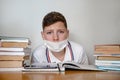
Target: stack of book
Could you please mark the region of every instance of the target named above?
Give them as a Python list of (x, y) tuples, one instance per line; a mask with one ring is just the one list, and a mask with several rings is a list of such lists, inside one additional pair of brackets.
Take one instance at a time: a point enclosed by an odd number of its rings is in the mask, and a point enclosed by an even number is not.
[(120, 44), (107, 44), (103, 45), (95, 45), (94, 55), (95, 57), (95, 65), (99, 66), (98, 67), (98, 68), (108, 70), (119, 70), (120, 72)]
[(30, 43), (30, 42), (29, 38), (21, 37), (12, 37), (4, 36), (0, 36), (0, 71), (3, 70), (9, 71), (10, 70), (21, 70), (23, 68), (24, 62), (27, 58), (28, 59), (29, 56), (31, 52)]

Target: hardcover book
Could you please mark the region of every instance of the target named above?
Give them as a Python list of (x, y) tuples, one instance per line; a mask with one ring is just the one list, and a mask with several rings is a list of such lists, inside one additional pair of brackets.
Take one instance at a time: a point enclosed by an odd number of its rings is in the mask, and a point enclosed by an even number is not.
[(98, 71), (104, 71), (100, 69), (99, 69), (94, 65), (83, 65), (78, 63), (72, 62), (66, 62), (62, 63), (34, 63), (29, 66), (25, 66), (23, 70), (24, 71), (57, 71), (62, 72), (66, 70), (84, 70), (89, 71), (87, 70)]

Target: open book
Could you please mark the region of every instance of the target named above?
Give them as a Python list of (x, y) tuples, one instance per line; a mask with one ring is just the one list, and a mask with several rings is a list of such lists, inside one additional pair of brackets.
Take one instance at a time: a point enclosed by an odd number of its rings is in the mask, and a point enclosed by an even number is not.
[(72, 69), (73, 70), (85, 70), (89, 71), (87, 70), (98, 71), (104, 71), (100, 69), (99, 69), (94, 65), (83, 65), (78, 63), (72, 62), (65, 62), (63, 63), (34, 63), (29, 66), (24, 66), (26, 67), (22, 70), (25, 71), (56, 71), (63, 72), (63, 71)]

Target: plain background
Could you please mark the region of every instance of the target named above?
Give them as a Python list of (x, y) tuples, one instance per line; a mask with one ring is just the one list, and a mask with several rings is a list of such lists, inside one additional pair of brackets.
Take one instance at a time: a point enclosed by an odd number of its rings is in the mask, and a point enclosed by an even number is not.
[(39, 44), (41, 44), (43, 41), (40, 33), (42, 29), (41, 27), (42, 25), (42, 20), (43, 18), (48, 12), (55, 11), (61, 12), (66, 18), (70, 32), (70, 37), (69, 35), (70, 40), (76, 41), (76, 42), (80, 44), (84, 47), (89, 59), (90, 64), (94, 64), (94, 45), (99, 44), (115, 44), (120, 43), (120, 0), (0, 0), (0, 36), (9, 36), (26, 37), (30, 38), (30, 39), (32, 43), (31, 46), (33, 51)]

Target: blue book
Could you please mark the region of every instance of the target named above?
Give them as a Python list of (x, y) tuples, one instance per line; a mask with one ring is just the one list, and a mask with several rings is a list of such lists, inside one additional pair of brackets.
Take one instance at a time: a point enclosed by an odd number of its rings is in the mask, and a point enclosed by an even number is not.
[(105, 67), (107, 66), (96, 66), (99, 68), (97, 69), (108, 70), (120, 71), (120, 67), (115, 67), (109, 66)]

